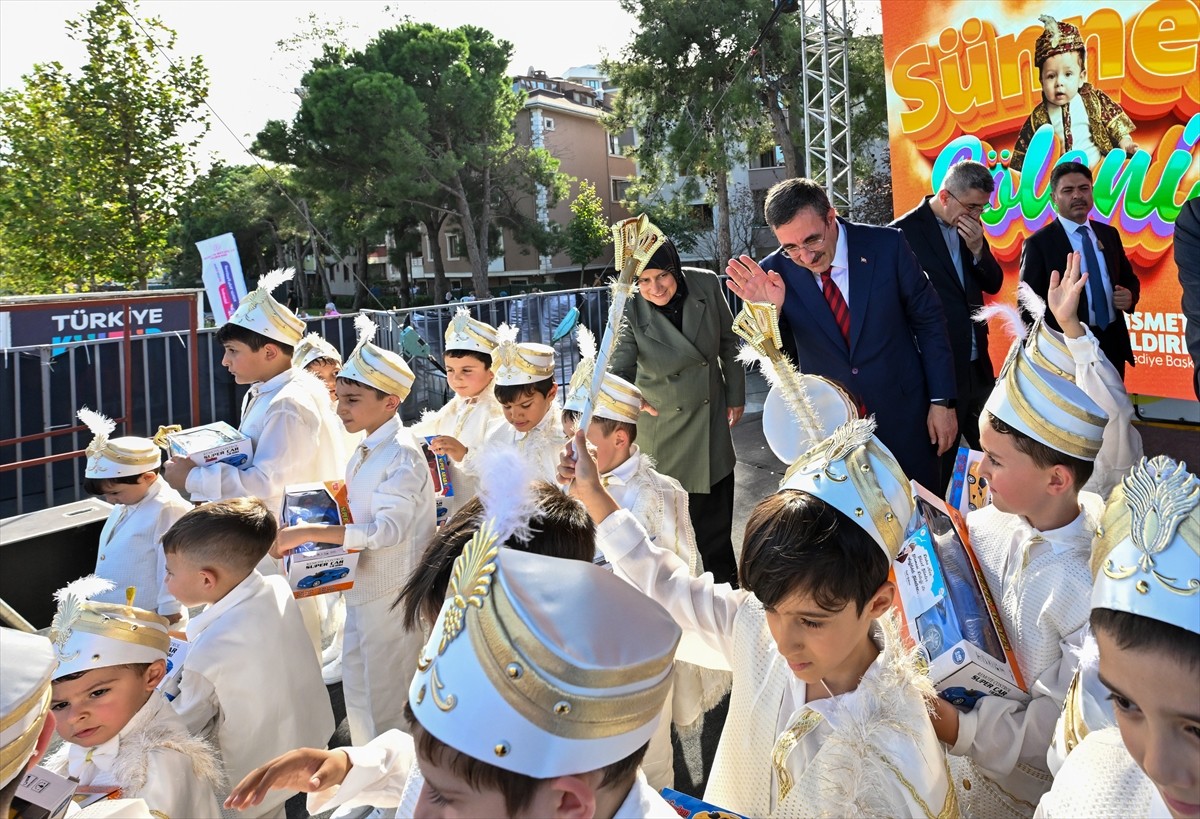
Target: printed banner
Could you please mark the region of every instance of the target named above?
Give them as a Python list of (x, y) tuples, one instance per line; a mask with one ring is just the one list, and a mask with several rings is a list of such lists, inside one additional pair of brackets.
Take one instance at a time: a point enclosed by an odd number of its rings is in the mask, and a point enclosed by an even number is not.
[[(1090, 218), (1117, 228), (1142, 291), (1135, 312), (1125, 316), (1137, 365), (1126, 370), (1126, 387), (1134, 394), (1192, 399), (1192, 364), (1186, 347), (1178, 272), (1172, 254), (1174, 222), (1183, 202), (1200, 194), (1200, 6), (1196, 0), (1126, 0), (1095, 3), (1070, 0), (930, 3), (925, 0), (889, 0), (882, 5), (894, 206), (900, 215), (938, 189), (949, 165), (968, 157), (991, 167), (997, 190), (982, 217), (986, 238), (1005, 271), (1005, 286), (995, 298), (1014, 304), (1023, 240), (1056, 218), (1048, 182), (1053, 166), (1063, 160), (1081, 160), (1093, 170), (1095, 204)], [(1066, 93), (1049, 100), (1037, 62), (1039, 37), (1051, 27), (1067, 33), (1077, 27), (1086, 54), (1082, 65), (1063, 68), (1073, 76)], [(1086, 149), (1066, 150), (1064, 133), (1080, 134), (1079, 111), (1087, 115)], [(1009, 344), (995, 342), (990, 349), (998, 368)], [(1064, 47), (1064, 64), (1079, 60)], [(1046, 77), (1051, 96), (1058, 93)]]
[(202, 259), (202, 278), (216, 326), (221, 327), (236, 310), (247, 291), (235, 238), (231, 232), (195, 243)]
[[(64, 343), (105, 338), (122, 338), (125, 333), (125, 309), (120, 305), (90, 305), (87, 299), (65, 297), (62, 301), (38, 301), (36, 309), (6, 311), (0, 306), (0, 345), (4, 348), (53, 344), (52, 355), (57, 356), (65, 350)], [(134, 336), (189, 330), (192, 316), (191, 303), (186, 299), (164, 297), (162, 301), (133, 303), (129, 310), (129, 332)], [(114, 293), (112, 297), (119, 298), (122, 294)]]

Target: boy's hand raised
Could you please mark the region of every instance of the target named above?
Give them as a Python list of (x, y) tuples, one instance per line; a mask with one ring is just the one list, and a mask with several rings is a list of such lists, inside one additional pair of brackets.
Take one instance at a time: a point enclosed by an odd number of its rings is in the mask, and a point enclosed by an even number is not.
[(310, 748), (302, 748), (285, 753), (251, 772), (234, 788), (224, 803), (224, 807), (241, 810), (261, 804), (269, 791), (278, 789), (295, 790), (307, 793), (321, 791), (342, 783), (352, 766), (348, 755), (340, 750), (329, 751)]
[(1048, 308), (1067, 338), (1080, 338), (1085, 334), (1083, 326), (1078, 317), (1078, 308), (1088, 276), (1081, 272), (1081, 253), (1073, 252), (1068, 255), (1064, 273), (1060, 275), (1056, 270), (1051, 272), (1046, 300)]

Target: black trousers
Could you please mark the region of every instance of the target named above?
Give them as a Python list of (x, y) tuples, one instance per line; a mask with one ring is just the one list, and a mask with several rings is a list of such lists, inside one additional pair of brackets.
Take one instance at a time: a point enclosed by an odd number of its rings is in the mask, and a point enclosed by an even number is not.
[[(967, 384), (958, 384), (959, 392), (957, 415), (960, 435), (965, 439), (969, 448), (980, 450), (979, 420), (985, 404), (994, 386), (994, 379), (987, 376), (980, 359), (969, 363)], [(957, 444), (940, 457), (940, 487), (927, 487), (933, 490), (940, 490), (940, 494), (944, 496), (952, 478), (958, 448)]]
[(737, 588), (737, 566), (731, 536), (733, 522), (734, 472), (732, 472), (712, 486), (709, 493), (689, 493), (689, 514), (694, 530), (704, 570), (712, 573), (716, 583), (728, 582)]

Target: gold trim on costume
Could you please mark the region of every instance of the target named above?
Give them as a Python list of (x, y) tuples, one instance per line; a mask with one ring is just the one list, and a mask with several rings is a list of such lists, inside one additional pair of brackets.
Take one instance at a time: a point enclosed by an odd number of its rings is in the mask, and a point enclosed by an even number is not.
[(1073, 361), (1073, 357), (1065, 342), (1050, 330), (1044, 323), (1044, 319), (1038, 320), (1030, 332), (1027, 350), (1035, 364), (1071, 382), (1076, 384), (1076, 375), (1074, 369), (1067, 371), (1062, 369), (1042, 351), (1041, 346), (1044, 343), (1057, 349), (1067, 358)]
[[(617, 696), (589, 696), (562, 689), (544, 675), (542, 669), (517, 648), (521, 637), (507, 633), (495, 611), (495, 593), (480, 608), (467, 610), (468, 633), (478, 660), (493, 687), (515, 711), (532, 724), (552, 735), (573, 739), (597, 739), (621, 735), (645, 725), (659, 714), (671, 686), (673, 665), (669, 663), (661, 679), (646, 689)], [(621, 676), (626, 683), (634, 677), (627, 668)], [(613, 672), (602, 672), (596, 676), (608, 679)], [(521, 671), (513, 673), (513, 664), (520, 665)], [(571, 669), (587, 678), (586, 671)]]
[(772, 751), (772, 762), (776, 776), (778, 791), (778, 803), (784, 801), (794, 785), (794, 780), (786, 768), (786, 759), (803, 739), (823, 721), (823, 716), (818, 712), (807, 708), (777, 739)]
[[(1009, 402), (1023, 423), (1033, 430), (1055, 449), (1070, 455), (1088, 460), (1094, 460), (1099, 451), (1102, 442), (1099, 437), (1105, 422), (1101, 419), (1075, 407), (1063, 399), (1041, 381), (1031, 370), (1031, 366), (1023, 356), (1018, 355), (1015, 360), (1015, 366), (1008, 369), (1005, 388)], [(1017, 375), (1019, 371), (1025, 374), (1039, 392), (1059, 408), (1070, 413), (1075, 418), (1089, 422), (1099, 427), (1097, 439), (1093, 440), (1079, 434), (1070, 432), (1048, 422), (1032, 406), (1022, 390)]]
[(524, 357), (521, 345), (515, 342), (506, 342), (497, 346), (493, 353), (494, 359), (492, 369), (498, 375), (502, 369), (514, 369), (527, 374), (537, 376), (541, 379), (551, 377), (554, 372), (553, 355), (539, 351), (529, 351), (539, 356), (547, 356), (550, 360), (546, 366), (539, 366), (531, 362)]
[(44, 698), (49, 696), (50, 686), (54, 668), (47, 669), (37, 686), (26, 698), (16, 705), (12, 712), (0, 720), (0, 731), (6, 730), (16, 724)]
[(497, 343), (492, 327), (492, 336), (490, 337), (478, 330), (475, 325), (489, 326), (474, 319), (464, 311), (464, 313), (453, 316), (444, 335), (445, 343), (445, 351), (472, 349), (453, 346), (455, 342), (461, 340), (465, 336), (492, 350), (496, 349)]
[[(374, 345), (365, 345), (355, 352), (346, 366), (346, 369), (353, 365), (358, 368), (367, 379), (368, 385), (381, 390), (386, 393), (396, 395), (402, 400), (406, 399), (411, 390), (412, 382), (405, 384), (388, 373), (395, 366), (394, 362), (390, 362), (371, 347)], [(369, 355), (386, 363), (389, 369), (385, 370), (367, 356)], [(344, 371), (339, 375), (355, 380), (352, 373), (348, 376)]]
[(1089, 733), (1088, 727), (1083, 715), (1083, 688), (1080, 669), (1076, 669), (1067, 690), (1064, 702), (1063, 713), (1065, 756), (1075, 749)]
[[(26, 730), (0, 749), (0, 782), (8, 782), (18, 775), (32, 756), (48, 714), (51, 697), (50, 677), (48, 672), (43, 686), (30, 698), (22, 702), (15, 716), (24, 716), (35, 706), (40, 706), (41, 713)], [(6, 720), (5, 727), (11, 726), (17, 720), (11, 720), (12, 715)]]
[[(73, 624), (71, 630), (138, 645), (161, 651), (165, 654), (169, 651), (170, 638), (166, 631), (150, 627), (143, 628), (134, 623), (130, 623), (124, 620), (108, 617), (100, 613), (88, 610), (83, 612)], [(124, 611), (125, 607), (119, 607)]]

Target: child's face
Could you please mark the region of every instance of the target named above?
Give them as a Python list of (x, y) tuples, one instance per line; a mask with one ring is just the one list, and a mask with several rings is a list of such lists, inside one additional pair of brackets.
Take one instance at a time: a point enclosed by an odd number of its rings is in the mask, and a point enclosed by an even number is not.
[(472, 356), (462, 356), (447, 353), (444, 358), (444, 365), (446, 369), (447, 380), (452, 390), (461, 398), (472, 398), (483, 392), (492, 382), (494, 375), (490, 369), (484, 366), (483, 362)]
[(794, 675), (809, 685), (821, 686), (821, 681), (836, 681), (857, 678), (862, 672), (860, 665), (872, 621), (890, 606), (894, 589), (886, 583), (865, 606), (860, 614), (852, 601), (835, 613), (823, 608), (808, 594), (795, 592), (787, 596), (773, 608), (765, 608), (766, 622), (778, 649)]
[[(420, 770), (425, 780), (413, 815), (422, 819), (455, 819), (471, 817), (490, 819), (497, 817), (555, 817), (575, 815), (594, 815), (596, 793), (589, 775), (564, 777), (554, 780), (543, 780), (527, 804), (518, 814), (509, 814), (503, 792), (495, 789), (477, 789), (450, 769), (436, 764), (425, 756), (418, 755)], [(554, 785), (570, 779), (570, 784), (561, 788)]]
[(200, 566), (179, 552), (165, 554), (165, 582), (169, 593), (185, 606), (197, 606), (210, 602), (208, 592), (212, 589), (205, 581), (205, 575)]
[(992, 427), (985, 414), (980, 420), (980, 441), (985, 457), (980, 461), (979, 475), (985, 479), (991, 492), (992, 505), (1002, 512), (1033, 518), (1040, 518), (1040, 512), (1051, 498), (1049, 490), (1052, 468), (1040, 468), (1030, 456), (1017, 450), (1014, 436), (997, 432)]
[(540, 392), (533, 390), (520, 396), (512, 403), (502, 404), (503, 413), (507, 422), (520, 432), (528, 432), (539, 424), (553, 404), (557, 391), (557, 385), (553, 385), (547, 395), (543, 396)]
[(1043, 64), (1041, 70), (1041, 83), (1045, 101), (1064, 108), (1078, 93), (1080, 86), (1087, 81), (1086, 69), (1080, 63), (1080, 55), (1077, 51), (1050, 57)]
[(341, 367), (336, 361), (329, 359), (319, 359), (306, 365), (305, 370), (319, 378), (327, 387), (331, 401), (336, 400), (336, 379)]
[(573, 438), (577, 429), (578, 419), (573, 412), (564, 411), (562, 418), (562, 423), (564, 435), (568, 438)]
[(628, 437), (623, 430), (616, 430), (611, 434), (605, 435), (602, 424), (597, 420), (593, 420), (589, 425), (587, 440), (596, 447), (595, 452), (598, 470), (602, 475), (612, 471), (626, 461), (629, 457), (630, 447), (628, 443)]
[(1100, 653), (1099, 670), (1101, 680), (1110, 691), (1117, 723), (1124, 743), (1130, 755), (1160, 791), (1172, 817), (1200, 817), (1200, 705), (1196, 698), (1196, 673), (1174, 657), (1155, 651), (1120, 648), (1102, 628), (1095, 633)]
[(111, 504), (132, 505), (138, 503), (146, 497), (157, 476), (155, 473), (145, 473), (139, 477), (138, 483), (130, 484), (111, 481), (103, 481), (101, 485), (102, 493), (97, 496)]
[(337, 413), (347, 431), (353, 433), (361, 431), (372, 432), (395, 415), (399, 402), (398, 396), (387, 395), (382, 397), (372, 388), (353, 382), (341, 381), (336, 386), (337, 406)]
[(127, 666), (114, 666), (90, 670), (74, 680), (52, 683), (51, 709), (55, 715), (58, 733), (67, 742), (87, 748), (97, 747), (116, 736), (145, 704), (162, 676), (164, 668), (164, 661), (157, 661), (141, 672)]
[(251, 384), (267, 380), (274, 374), (271, 363), (280, 352), (274, 345), (265, 345), (257, 351), (252, 351), (244, 342), (230, 341), (223, 345), (225, 352), (221, 362), (234, 378), (237, 384)]

